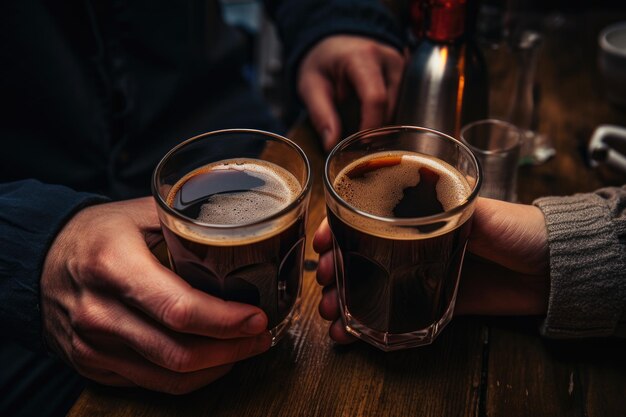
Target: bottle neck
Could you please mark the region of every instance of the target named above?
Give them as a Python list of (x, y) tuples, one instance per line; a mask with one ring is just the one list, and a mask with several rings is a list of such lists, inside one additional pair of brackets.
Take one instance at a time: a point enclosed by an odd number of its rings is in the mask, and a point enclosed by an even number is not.
[(425, 20), (425, 36), (430, 39), (437, 42), (452, 42), (464, 36), (466, 29), (465, 25), (466, 21), (466, 0), (425, 0), (426, 9), (424, 10)]

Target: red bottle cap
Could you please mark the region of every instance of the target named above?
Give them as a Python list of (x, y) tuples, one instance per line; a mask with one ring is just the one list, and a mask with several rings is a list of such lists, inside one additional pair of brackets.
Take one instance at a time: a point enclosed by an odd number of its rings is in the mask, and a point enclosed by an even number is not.
[(427, 2), (428, 8), (427, 13), (428, 14), (426, 36), (435, 41), (453, 41), (464, 35), (465, 26), (466, 0), (430, 0)]

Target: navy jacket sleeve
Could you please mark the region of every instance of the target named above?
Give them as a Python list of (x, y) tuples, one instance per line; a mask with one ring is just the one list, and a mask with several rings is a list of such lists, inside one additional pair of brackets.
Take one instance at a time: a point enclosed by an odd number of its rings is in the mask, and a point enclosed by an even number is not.
[(285, 50), (288, 73), (292, 80), (300, 60), (310, 47), (323, 38), (335, 34), (350, 34), (367, 36), (391, 45), (401, 50), (405, 42), (403, 33), (395, 18), (383, 3), (379, 0), (266, 0), (265, 4), (277, 27)]
[(39, 283), (46, 254), (56, 235), (73, 214), (85, 206), (107, 201), (105, 197), (92, 194), (77, 192), (63, 186), (46, 185), (36, 180), (24, 180), (15, 182), (0, 184), (0, 330), (4, 338), (11, 338), (32, 349), (42, 349)]

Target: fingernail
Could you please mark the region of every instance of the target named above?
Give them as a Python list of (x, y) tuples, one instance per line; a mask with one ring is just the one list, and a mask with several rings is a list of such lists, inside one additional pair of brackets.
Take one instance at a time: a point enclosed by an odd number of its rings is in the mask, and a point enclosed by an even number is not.
[(244, 323), (243, 330), (246, 334), (256, 335), (266, 330), (267, 325), (267, 321), (265, 317), (261, 314), (256, 314), (252, 316)]

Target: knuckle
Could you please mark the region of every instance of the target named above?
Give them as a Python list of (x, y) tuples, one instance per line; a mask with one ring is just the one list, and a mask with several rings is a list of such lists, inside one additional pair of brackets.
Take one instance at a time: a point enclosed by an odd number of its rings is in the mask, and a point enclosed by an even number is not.
[(181, 295), (169, 300), (163, 305), (161, 321), (171, 329), (181, 331), (186, 330), (192, 321), (193, 312), (192, 307), (185, 296)]
[(378, 44), (373, 42), (360, 42), (358, 47), (359, 51), (359, 53), (368, 56), (376, 57), (379, 53), (380, 49)]
[(70, 314), (70, 322), (73, 329), (83, 332), (92, 333), (103, 328), (101, 317), (102, 317), (97, 307), (88, 303), (79, 303)]
[(95, 278), (99, 279), (111, 276), (115, 265), (115, 256), (110, 248), (105, 247), (103, 248), (99, 248), (93, 252), (88, 262), (85, 262), (81, 264), (79, 272), (83, 276), (90, 278)]
[(86, 337), (97, 335), (102, 335), (108, 337), (119, 334), (119, 329), (120, 317), (117, 311), (113, 308), (92, 297), (87, 297), (75, 305), (69, 316), (70, 324), (73, 330), (78, 334)]
[(93, 350), (79, 337), (72, 337), (70, 344), (70, 350), (68, 353), (69, 360), (77, 367), (83, 367), (87, 366), (93, 362), (93, 358), (94, 354)]
[(178, 372), (186, 372), (193, 371), (193, 353), (189, 350), (179, 346), (173, 346), (164, 351), (164, 356), (165, 366), (169, 369)]
[(382, 108), (386, 106), (387, 98), (386, 92), (381, 88), (377, 88), (371, 90), (366, 93), (366, 99), (373, 107), (377, 108)]

